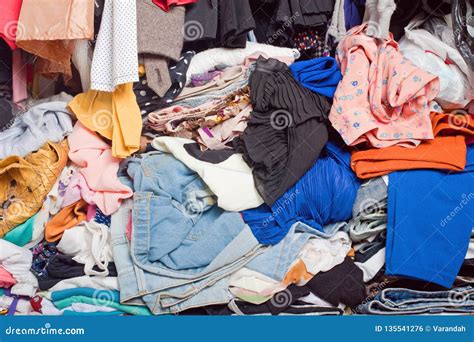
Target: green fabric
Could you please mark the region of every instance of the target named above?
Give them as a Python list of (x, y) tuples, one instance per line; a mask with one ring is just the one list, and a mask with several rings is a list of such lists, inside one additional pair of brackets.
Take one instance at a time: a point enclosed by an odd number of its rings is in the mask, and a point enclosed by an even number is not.
[(121, 311), (101, 312), (78, 312), (71, 310), (64, 310), (63, 313), (64, 315), (77, 316), (98, 316), (117, 315), (122, 315), (125, 314)]
[(32, 240), (34, 226), (34, 222), (37, 215), (37, 213), (23, 223), (16, 227), (5, 235), (3, 239), (12, 243), (18, 246), (23, 247)]
[(253, 295), (251, 294), (237, 293), (236, 296), (237, 297), (242, 300), (246, 302), (258, 305), (266, 302), (272, 298), (272, 296), (267, 296), (256, 294)]
[(4, 294), (4, 289), (2, 288), (0, 288), (0, 296), (3, 296)]
[(74, 303), (84, 303), (99, 306), (105, 306), (110, 307), (123, 312), (133, 315), (148, 316), (152, 315), (148, 308), (144, 307), (125, 305), (120, 304), (112, 301), (104, 301), (99, 298), (95, 298), (83, 296), (71, 296), (71, 297), (56, 301), (53, 302), (56, 307), (60, 310), (69, 307)]

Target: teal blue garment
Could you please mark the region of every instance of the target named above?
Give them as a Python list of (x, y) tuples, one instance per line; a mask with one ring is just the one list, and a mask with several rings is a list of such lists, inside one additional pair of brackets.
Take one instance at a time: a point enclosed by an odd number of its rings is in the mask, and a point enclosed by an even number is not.
[(78, 312), (70, 310), (64, 310), (63, 313), (63, 315), (70, 316), (113, 316), (122, 315), (125, 313), (121, 311), (99, 312)]
[(3, 296), (4, 294), (4, 289), (2, 288), (0, 288), (0, 296)]
[(110, 302), (120, 303), (120, 295), (119, 291), (113, 290), (100, 290), (92, 288), (72, 288), (70, 289), (61, 290), (57, 291), (53, 291), (51, 294), (51, 301), (57, 301), (62, 300), (74, 296), (81, 296), (93, 298), (99, 300)]
[(35, 214), (26, 221), (13, 229), (4, 236), (3, 239), (12, 243), (18, 246), (23, 247), (32, 240), (34, 225), (37, 214)]
[(151, 313), (147, 307), (124, 305), (112, 301), (108, 301), (106, 297), (98, 298), (82, 296), (72, 296), (61, 300), (55, 301), (53, 303), (58, 310), (66, 309), (74, 303), (84, 303), (92, 305), (101, 306), (105, 306), (133, 315), (137, 315), (150, 316)]

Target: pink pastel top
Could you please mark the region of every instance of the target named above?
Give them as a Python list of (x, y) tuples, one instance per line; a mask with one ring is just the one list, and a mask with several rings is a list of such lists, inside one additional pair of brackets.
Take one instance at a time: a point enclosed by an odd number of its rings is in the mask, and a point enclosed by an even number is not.
[(336, 57), (341, 69), (343, 77), (336, 90), (329, 118), (332, 124), (344, 140), (347, 145), (354, 145), (365, 142), (374, 147), (379, 148), (395, 145), (407, 147), (415, 147), (423, 140), (433, 138), (428, 102), (436, 97), (440, 89), (438, 77), (416, 67), (399, 52), (398, 44), (390, 33), (388, 40), (378, 39), (365, 35), (366, 23), (350, 30), (347, 36), (340, 41), (336, 53)]
[(64, 203), (73, 203), (81, 197), (90, 204), (95, 204), (106, 215), (110, 215), (117, 211), (121, 204), (121, 200), (128, 198), (133, 196), (133, 190), (120, 182), (117, 175), (119, 167), (120, 159), (112, 156), (111, 147), (99, 137), (96, 133), (89, 130), (78, 121), (75, 125), (72, 132), (68, 137), (69, 149), (69, 159), (81, 168), (72, 177), (65, 191), (64, 199)]
[(12, 286), (16, 284), (16, 281), (12, 275), (2, 267), (0, 265), (0, 288), (9, 288)]

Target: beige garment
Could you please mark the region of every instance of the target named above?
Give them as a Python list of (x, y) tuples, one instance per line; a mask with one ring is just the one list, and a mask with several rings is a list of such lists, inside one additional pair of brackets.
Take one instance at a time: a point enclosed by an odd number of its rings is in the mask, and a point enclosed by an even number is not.
[(201, 146), (202, 150), (210, 149), (211, 150), (220, 150), (230, 148), (227, 144), (237, 137), (241, 135), (245, 130), (252, 111), (252, 107), (250, 103), (248, 105), (239, 111), (237, 115), (212, 127), (200, 127), (197, 132), (200, 135), (195, 138)]
[(151, 112), (148, 117), (148, 127), (154, 131), (161, 132), (167, 135), (180, 137), (190, 139), (196, 138), (198, 135), (197, 130), (204, 127), (211, 128), (239, 115), (244, 110), (250, 111), (250, 106), (249, 88), (245, 87), (237, 90), (219, 100), (208, 102), (193, 108), (177, 106), (173, 106), (165, 108), (157, 112)]
[(192, 97), (202, 95), (210, 91), (214, 91), (222, 89), (226, 87), (230, 84), (238, 81), (244, 77), (249, 66), (241, 65), (237, 65), (225, 69), (222, 74), (218, 76), (208, 83), (202, 86), (194, 87), (185, 87), (174, 101), (176, 102)]
[(40, 57), (40, 64), (37, 68), (37, 72), (50, 76), (51, 74), (60, 73), (64, 74), (66, 81), (70, 79), (72, 74), (71, 69), (71, 57), (74, 47), (72, 40), (79, 39), (92, 39), (94, 32), (94, 0), (23, 0), (22, 6), (18, 22), (16, 40), (17, 46), (24, 50)]

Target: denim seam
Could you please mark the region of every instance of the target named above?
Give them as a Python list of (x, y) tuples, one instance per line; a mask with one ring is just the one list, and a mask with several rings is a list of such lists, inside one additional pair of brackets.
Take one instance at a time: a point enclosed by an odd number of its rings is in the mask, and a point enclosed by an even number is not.
[[(249, 262), (255, 257), (260, 254), (258, 250), (254, 250), (253, 254), (242, 260), (239, 259), (239, 261), (228, 266), (226, 268), (223, 272), (216, 275), (209, 281), (204, 283), (197, 288), (194, 284), (190, 284), (194, 287), (192, 291), (188, 291), (184, 294), (182, 293), (179, 297), (173, 296), (171, 292), (163, 292), (159, 294), (156, 299), (153, 307), (153, 311), (156, 311), (156, 308), (159, 307), (163, 309), (170, 309), (176, 306), (184, 303), (191, 298), (197, 295), (201, 291), (206, 288), (212, 286), (220, 280), (226, 277), (232, 273), (237, 269), (239, 269)], [(177, 298), (182, 299), (166, 306), (162, 306), (161, 300), (166, 294), (166, 298)]]
[[(198, 278), (188, 279), (184, 279), (183, 282), (177, 284), (173, 286), (173, 288), (199, 281), (203, 280), (212, 276), (216, 273), (219, 272), (229, 272), (226, 270), (234, 268), (234, 266), (239, 264), (243, 262), (245, 259), (249, 258), (249, 261), (259, 254), (259, 248), (261, 248), (257, 246), (251, 251), (249, 255), (245, 255), (236, 260), (230, 264), (226, 265), (222, 268), (200, 276)], [(160, 291), (166, 290), (172, 288), (170, 287), (163, 287), (165, 288), (160, 288), (159, 292)]]

